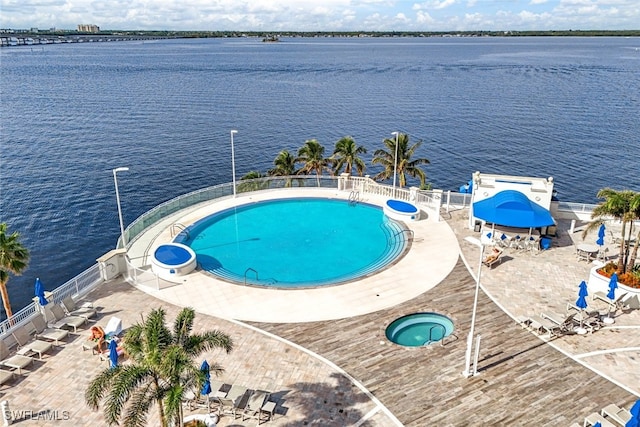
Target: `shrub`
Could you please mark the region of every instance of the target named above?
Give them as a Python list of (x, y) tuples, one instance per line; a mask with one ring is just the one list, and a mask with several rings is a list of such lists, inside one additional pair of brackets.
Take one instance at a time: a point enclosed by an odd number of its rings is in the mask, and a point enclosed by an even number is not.
[[(623, 274), (618, 274), (618, 283), (624, 284), (626, 286), (633, 288), (640, 289), (640, 266), (636, 265), (632, 270), (627, 272)], [(615, 271), (617, 273), (617, 264), (610, 262), (604, 266), (596, 271), (606, 277), (611, 277)]]

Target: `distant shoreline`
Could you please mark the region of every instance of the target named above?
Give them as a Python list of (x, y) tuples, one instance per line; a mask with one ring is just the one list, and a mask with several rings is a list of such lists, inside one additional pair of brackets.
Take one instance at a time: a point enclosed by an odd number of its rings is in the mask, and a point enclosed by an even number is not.
[(345, 31), (341, 32), (323, 31), (180, 31), (154, 30), (107, 30), (94, 33), (85, 33), (72, 30), (65, 30), (37, 31), (13, 29), (0, 29), (1, 38), (18, 37), (88, 37), (103, 37), (170, 38), (237, 38), (242, 37), (271, 38), (294, 37), (421, 37), (529, 37), (533, 36), (548, 37), (552, 36), (591, 37), (640, 37), (640, 29), (636, 30), (559, 30), (537, 31), (410, 31)]

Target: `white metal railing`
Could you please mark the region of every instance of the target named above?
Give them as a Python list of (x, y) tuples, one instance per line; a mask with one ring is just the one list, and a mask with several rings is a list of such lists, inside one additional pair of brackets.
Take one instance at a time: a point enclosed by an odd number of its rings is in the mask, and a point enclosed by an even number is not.
[[(101, 277), (98, 264), (96, 264), (86, 270), (52, 291), (52, 295), (50, 298), (50, 303), (60, 303), (66, 296), (71, 296), (77, 299), (85, 295), (102, 283), (103, 281)], [(11, 318), (3, 320), (0, 324), (0, 338), (11, 333), (11, 329), (27, 322), (39, 311), (39, 306), (33, 302), (14, 314)]]
[(133, 265), (127, 257), (126, 262), (127, 267), (126, 278), (129, 281), (139, 285), (151, 288), (151, 289), (160, 290), (177, 285), (178, 283), (168, 281), (160, 277), (150, 269), (143, 269)]

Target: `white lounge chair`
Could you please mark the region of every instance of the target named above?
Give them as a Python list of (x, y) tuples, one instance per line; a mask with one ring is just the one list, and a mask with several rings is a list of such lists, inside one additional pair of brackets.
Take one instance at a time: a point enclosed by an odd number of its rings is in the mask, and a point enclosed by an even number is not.
[(627, 409), (621, 408), (614, 404), (610, 404), (601, 410), (601, 415), (605, 417), (609, 417), (610, 418), (621, 425), (626, 425), (628, 421), (632, 419), (632, 415)]
[(42, 338), (51, 341), (53, 341), (55, 345), (60, 345), (60, 341), (68, 337), (69, 331), (61, 329), (55, 328), (48, 328), (44, 317), (40, 312), (31, 319), (31, 323), (35, 332), (34, 336), (37, 338)]
[(13, 329), (12, 333), (19, 347), (17, 353), (19, 355), (27, 355), (33, 353), (38, 354), (40, 360), (42, 358), (42, 354), (48, 352), (52, 347), (52, 343), (37, 339), (31, 340), (31, 337), (23, 325)]
[(606, 292), (595, 292), (592, 296), (592, 300), (599, 300), (605, 302), (614, 312), (617, 310), (622, 310), (626, 308), (624, 301), (628, 293), (622, 293), (613, 301), (608, 298)]
[(23, 355), (15, 354), (17, 355), (10, 355), (9, 349), (4, 341), (5, 340), (0, 340), (0, 364), (7, 367), (18, 370), (18, 374), (22, 374), (22, 369), (26, 367), (33, 362), (33, 358)]
[(75, 316), (82, 317), (88, 320), (97, 316), (97, 311), (93, 308), (91, 303), (85, 304), (87, 305), (77, 306), (71, 295), (63, 299), (61, 303), (68, 316)]
[(61, 306), (54, 304), (50, 304), (45, 306), (44, 307), (45, 317), (50, 326), (51, 327), (55, 328), (72, 327), (75, 334), (78, 327), (86, 323), (87, 319), (83, 317), (73, 316), (67, 316)]
[(595, 423), (600, 423), (601, 427), (616, 427), (615, 425), (607, 420), (599, 414), (597, 413), (593, 413), (585, 417), (585, 418), (583, 426), (585, 427), (594, 426), (597, 424)]
[(248, 418), (252, 418), (256, 417), (258, 420), (258, 424), (260, 424), (261, 409), (267, 400), (269, 396), (269, 392), (261, 390), (255, 390), (250, 395), (246, 406), (242, 415), (243, 422), (245, 419), (245, 415)]

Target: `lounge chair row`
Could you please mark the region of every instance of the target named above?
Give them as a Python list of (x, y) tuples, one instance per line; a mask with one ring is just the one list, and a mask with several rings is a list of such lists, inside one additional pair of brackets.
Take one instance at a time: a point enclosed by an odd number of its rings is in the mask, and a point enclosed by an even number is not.
[(544, 312), (539, 315), (523, 316), (517, 318), (518, 323), (523, 327), (532, 331), (539, 335), (547, 335), (549, 339), (566, 334), (575, 334), (575, 329), (576, 325), (575, 320), (575, 314), (571, 314), (565, 317), (556, 314), (551, 312)]
[(251, 390), (241, 385), (234, 384), (229, 386), (218, 380), (210, 380), (211, 391), (208, 395), (192, 394), (189, 399), (185, 402), (191, 410), (195, 407), (205, 408), (211, 411), (216, 411), (219, 416), (228, 415), (232, 415), (234, 419), (241, 417), (243, 421), (246, 419), (256, 418), (259, 424), (269, 421), (274, 418), (276, 407), (276, 402), (270, 400), (270, 393), (263, 390)]
[[(0, 386), (14, 379), (14, 371), (21, 375), (23, 369), (29, 366), (37, 355), (39, 360), (55, 346), (62, 345), (62, 341), (68, 337), (69, 331), (61, 328), (72, 326), (75, 332), (78, 326), (86, 322), (88, 318), (96, 315), (95, 310), (85, 307), (79, 312), (71, 297), (64, 300), (62, 305), (45, 306), (45, 316), (41, 313), (36, 313), (28, 322), (13, 328), (11, 332), (17, 346), (17, 351), (13, 355), (5, 340), (0, 340)], [(86, 317), (74, 316), (67, 314), (74, 312), (81, 314)], [(1, 369), (3, 368), (10, 369), (9, 371)]]
[(596, 426), (598, 422), (603, 427), (619, 427), (624, 426), (631, 420), (632, 416), (631, 412), (627, 409), (621, 408), (614, 404), (610, 404), (603, 408), (599, 413), (595, 412), (585, 417), (583, 427)]

